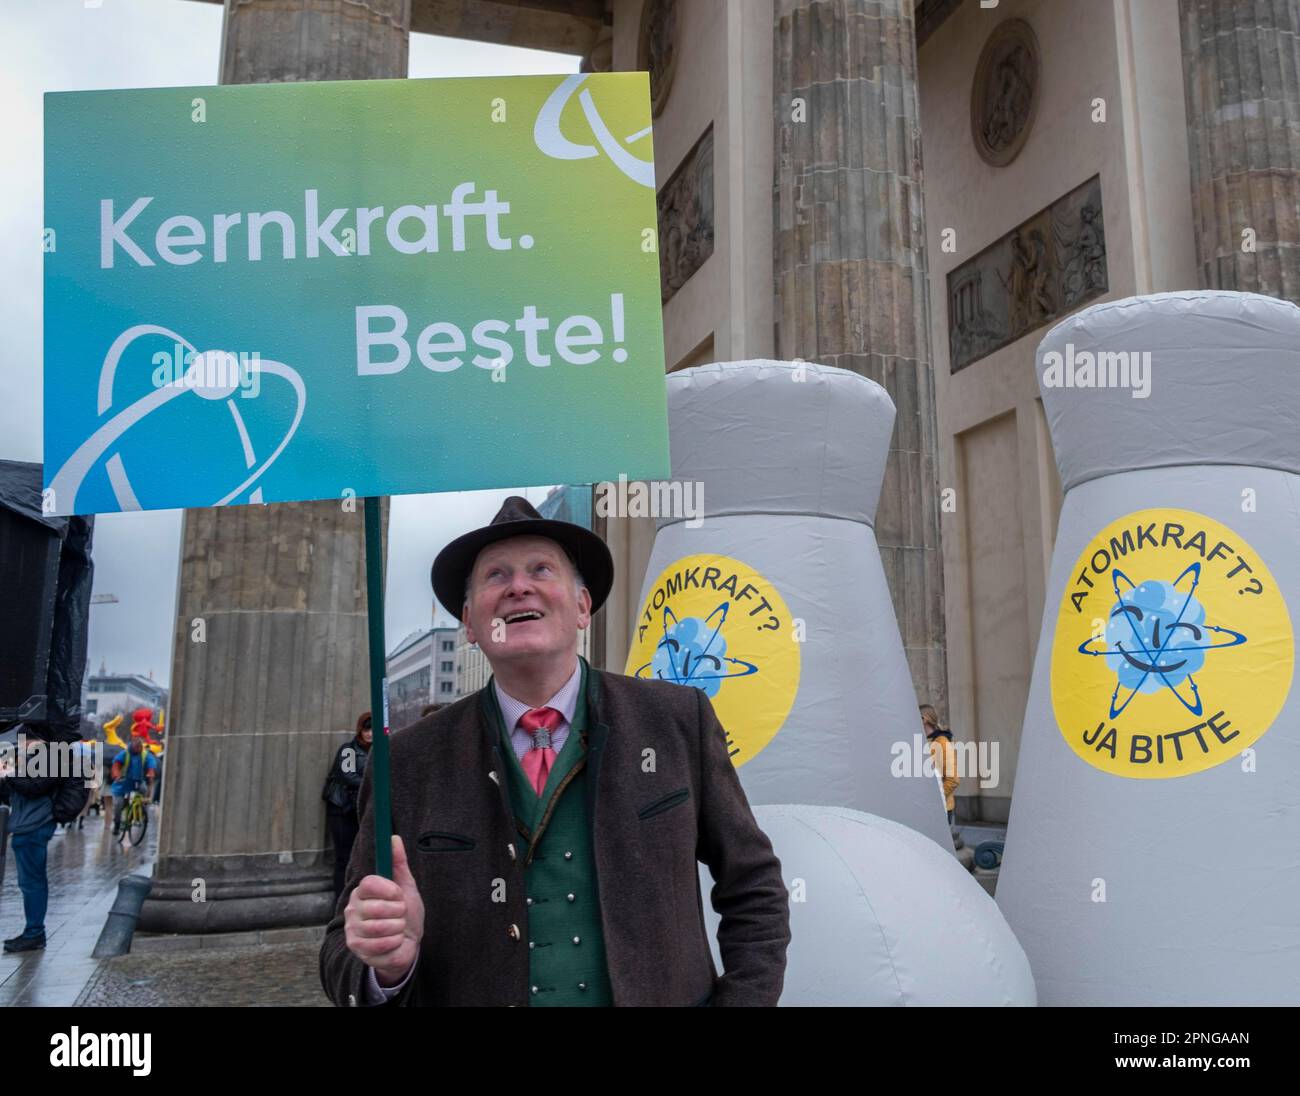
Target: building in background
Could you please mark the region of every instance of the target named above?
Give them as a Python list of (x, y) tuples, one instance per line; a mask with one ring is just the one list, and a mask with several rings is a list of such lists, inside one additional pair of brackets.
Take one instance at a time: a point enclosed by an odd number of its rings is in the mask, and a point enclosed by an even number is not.
[(455, 648), (459, 669), (456, 690), (456, 698), (467, 696), (483, 688), (491, 677), (491, 668), (478, 645), (469, 642), (463, 623), (456, 630)]
[(429, 703), (449, 703), (458, 697), (458, 672), (456, 663), (458, 627), (437, 627), (432, 630), (433, 642), (433, 673)]
[[(1237, 280), (1228, 221), (1260, 225), (1260, 255), (1239, 256), (1262, 271), (1280, 236), (1289, 236), (1290, 269), (1295, 270), (1295, 162), (1240, 203), (1233, 192), (1249, 185), (1254, 160), (1237, 165), (1215, 185), (1216, 201), (1196, 196), (1217, 152), (1250, 144), (1274, 145), (1262, 135), (1266, 117), (1295, 116), (1300, 103), (1294, 68), (1260, 63), (1270, 50), (1289, 58), (1294, 48), (1294, 28), (1277, 25), (1278, 8), (1194, 0), (1055, 0), (1050, 4), (1005, 0), (993, 9), (928, 1), (917, 9), (919, 124), (925, 167), (924, 246), (928, 277), (939, 484), (951, 502), (941, 512), (948, 697), (941, 710), (959, 740), (998, 750), (1000, 774), (989, 787), (965, 777), (958, 790), (957, 811), (961, 818), (1001, 823), (1009, 818), (1021, 736), (1063, 492), (1035, 374), (1035, 348), (1053, 323), (1086, 306), (1139, 294), (1212, 287), (1286, 295), (1284, 280)], [(1218, 269), (1198, 263), (1198, 254), (1226, 256)], [(1208, 150), (1205, 126), (1217, 130)], [(1286, 287), (1294, 300), (1300, 281)]]
[[(1295, 155), (1300, 99), (1296, 1), (1259, 4), (1223, 0), (805, 0), (612, 0), (584, 68), (597, 71), (648, 70), (653, 109), (666, 371), (714, 361), (797, 357), (854, 370), (884, 385), (899, 410), (874, 527), (919, 702), (932, 702), (958, 739), (999, 751), (997, 780), (963, 779), (956, 799), (960, 819), (1007, 821), (1062, 494), (1033, 364), (1036, 346), (1052, 324), (1086, 306), (1135, 295), (1203, 288), (1256, 292), (1300, 303), (1300, 167)], [(616, 583), (597, 624), (595, 665), (623, 669), (655, 530), (654, 518), (596, 517), (596, 529), (615, 555)]]
[(389, 686), (389, 725), (393, 730), (417, 721), (424, 706), (431, 703), (447, 703), (457, 697), (456, 643), (457, 629), (448, 626), (417, 631), (408, 636), (387, 656), (386, 664)]
[(150, 675), (126, 673), (108, 673), (102, 665), (99, 673), (88, 675), (84, 703), (86, 718), (98, 727), (117, 714), (128, 714), (139, 706), (154, 709), (156, 719), (158, 712), (167, 706), (168, 690), (154, 681)]
[(433, 673), (433, 630), (427, 629), (408, 634), (386, 658), (388, 685), (389, 724), (391, 729), (400, 728), (416, 721), (423, 706), (429, 702)]

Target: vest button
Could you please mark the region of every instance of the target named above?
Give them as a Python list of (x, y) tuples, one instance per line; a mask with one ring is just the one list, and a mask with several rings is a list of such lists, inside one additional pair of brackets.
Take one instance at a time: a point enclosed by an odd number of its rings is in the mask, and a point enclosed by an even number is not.
[(516, 851), (513, 843), (508, 843), (507, 847), (508, 855), (512, 861), (516, 861)]
[(531, 907), (534, 903), (533, 898), (529, 897), (526, 900), (526, 905)]
[(577, 984), (577, 989), (584, 991), (587, 989), (587, 984), (583, 982)]
[(520, 930), (516, 924), (511, 924), (508, 929), (507, 932), (510, 938), (516, 941), (520, 939)]
[(535, 942), (530, 940), (529, 944), (529, 948), (530, 950), (534, 950), (536, 946)]
[(572, 902), (576, 901), (576, 895), (571, 892), (566, 895), (567, 901)]
[(573, 939), (573, 945), (579, 945), (581, 941), (579, 936), (575, 936)]
[(565, 851), (564, 856), (564, 860), (571, 860), (573, 857), (573, 853), (570, 851)]
[(534, 984), (531, 988), (531, 992), (534, 996), (539, 993), (539, 987)]

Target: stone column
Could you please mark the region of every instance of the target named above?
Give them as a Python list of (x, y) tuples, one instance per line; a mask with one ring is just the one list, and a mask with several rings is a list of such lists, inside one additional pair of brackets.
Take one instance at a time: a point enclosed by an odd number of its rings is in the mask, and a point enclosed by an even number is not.
[(930, 343), (915, 40), (911, 0), (776, 0), (774, 55), (774, 245), (777, 358), (804, 358), (855, 371), (884, 386), (898, 408), (875, 529), (917, 696), (947, 713), (947, 688), (938, 507), (936, 420)]
[[(323, 923), (332, 913), (331, 849), (320, 791), (334, 752), (361, 712), (370, 707), (362, 504), (359, 498), (346, 509), (341, 501), (187, 510), (184, 521), (161, 830), (154, 885), (139, 924), (146, 931), (216, 932)], [(227, 0), (221, 68), (223, 83), (405, 77), (411, 0)]]
[(1195, 243), (1202, 287), (1255, 292), (1300, 303), (1300, 0), (1272, 0), (1268, 3), (1224, 3), (1217, 0), (1179, 0)]
[(226, 0), (220, 82), (227, 84), (396, 78), (407, 77), (411, 0)]

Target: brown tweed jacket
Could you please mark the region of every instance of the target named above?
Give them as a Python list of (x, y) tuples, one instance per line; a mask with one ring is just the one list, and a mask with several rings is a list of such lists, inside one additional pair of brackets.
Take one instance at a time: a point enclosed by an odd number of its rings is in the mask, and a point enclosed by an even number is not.
[[(588, 674), (587, 794), (608, 971), (616, 1006), (775, 1006), (783, 985), (789, 930), (788, 896), (772, 846), (753, 818), (708, 697), (696, 688), (591, 670)], [(485, 702), (488, 687), (396, 733), (390, 738), (393, 830), (402, 837), (427, 916), (416, 973), (389, 1005), (527, 1005), (530, 998), (524, 868), (529, 849), (509, 806), (501, 746)], [(322, 944), (319, 969), (324, 990), (336, 1005), (364, 1004), (365, 965), (346, 948), (342, 911), (359, 880), (374, 871), (371, 765), (358, 796), (361, 826), (347, 873), (345, 889)], [(721, 918), (717, 943), (726, 973), (718, 977), (707, 941), (696, 861), (707, 864), (713, 876), (712, 903)], [(492, 901), (494, 880), (505, 880), (506, 902)]]

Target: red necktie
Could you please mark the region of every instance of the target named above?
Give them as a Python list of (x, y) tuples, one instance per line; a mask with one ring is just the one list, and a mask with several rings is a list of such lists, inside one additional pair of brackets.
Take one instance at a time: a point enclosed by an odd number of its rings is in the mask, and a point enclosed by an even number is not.
[(552, 708), (542, 707), (527, 710), (520, 718), (518, 725), (532, 736), (534, 744), (522, 757), (521, 762), (523, 770), (530, 780), (536, 793), (540, 798), (557, 754), (552, 745), (552, 736), (559, 727), (563, 718), (562, 713)]

